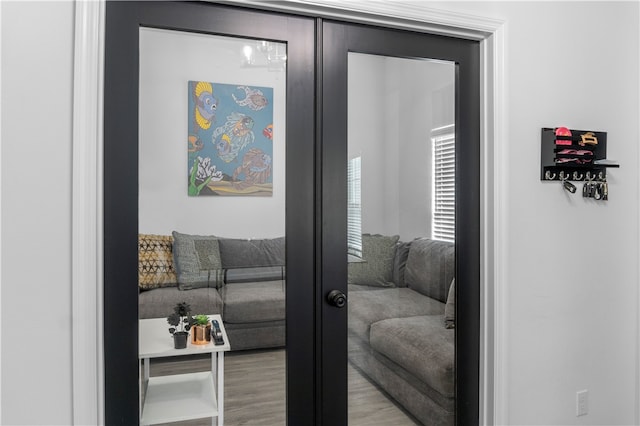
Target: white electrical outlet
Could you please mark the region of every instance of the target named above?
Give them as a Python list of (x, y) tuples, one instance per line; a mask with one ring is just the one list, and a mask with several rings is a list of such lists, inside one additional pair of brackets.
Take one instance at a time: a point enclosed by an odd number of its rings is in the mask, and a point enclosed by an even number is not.
[(588, 391), (587, 389), (576, 392), (576, 416), (583, 416), (588, 414)]

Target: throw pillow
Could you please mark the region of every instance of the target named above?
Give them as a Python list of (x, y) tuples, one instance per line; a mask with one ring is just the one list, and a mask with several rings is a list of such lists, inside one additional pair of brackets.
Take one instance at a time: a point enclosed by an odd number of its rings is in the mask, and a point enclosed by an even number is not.
[(177, 286), (177, 278), (175, 273), (172, 250), (173, 240), (172, 236), (165, 235), (139, 234), (138, 247), (138, 278), (139, 288), (146, 290), (156, 288), (173, 286)]
[(183, 234), (173, 231), (174, 244), (173, 249), (174, 259), (177, 271), (178, 284), (179, 290), (186, 290), (203, 287), (213, 287), (218, 288), (222, 286), (223, 282), (223, 276), (220, 255), (218, 238), (214, 236), (207, 236)]
[(445, 328), (450, 329), (455, 328), (455, 278), (453, 278), (451, 282), (445, 307), (445, 312), (444, 316), (445, 322)]
[(362, 236), (363, 262), (348, 263), (348, 283), (374, 286), (393, 287), (393, 270), (396, 245), (399, 239), (399, 235), (390, 236), (363, 234)]

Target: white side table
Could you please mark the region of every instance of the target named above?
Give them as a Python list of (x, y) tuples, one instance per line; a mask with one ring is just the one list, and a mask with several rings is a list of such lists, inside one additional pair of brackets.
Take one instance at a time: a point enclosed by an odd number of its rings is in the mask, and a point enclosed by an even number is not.
[[(230, 350), (230, 344), (220, 315), (209, 315), (210, 320), (218, 320), (224, 339), (224, 344), (216, 346), (213, 341), (206, 345), (192, 345), (189, 339), (186, 349), (174, 349), (173, 339), (168, 330), (169, 326), (165, 318), (145, 319), (139, 321), (140, 404), (140, 424), (145, 425), (209, 417), (217, 417), (217, 426), (223, 426), (224, 418), (224, 352)], [(167, 376), (149, 377), (149, 362), (151, 358), (200, 354), (211, 353), (211, 371)], [(143, 385), (145, 390), (145, 397), (143, 401), (142, 395)], [(141, 366), (144, 359), (144, 367)]]

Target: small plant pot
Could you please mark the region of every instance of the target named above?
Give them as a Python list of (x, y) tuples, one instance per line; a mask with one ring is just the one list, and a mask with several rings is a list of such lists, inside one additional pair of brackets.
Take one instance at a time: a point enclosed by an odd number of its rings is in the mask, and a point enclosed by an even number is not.
[(176, 332), (173, 334), (174, 340), (174, 348), (177, 349), (185, 349), (187, 345), (188, 336), (188, 332), (182, 331), (180, 332)]
[(209, 322), (206, 326), (202, 325), (195, 325), (191, 327), (192, 333), (192, 344), (197, 345), (205, 345), (211, 342), (211, 325)]

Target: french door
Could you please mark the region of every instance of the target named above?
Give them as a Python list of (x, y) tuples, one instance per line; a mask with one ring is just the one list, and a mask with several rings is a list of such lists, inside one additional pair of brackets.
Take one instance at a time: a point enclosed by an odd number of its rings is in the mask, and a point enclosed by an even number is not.
[[(137, 279), (139, 234), (167, 234), (186, 229), (192, 234), (246, 239), (284, 236), (286, 259), (284, 342), (285, 419), (290, 425), (347, 425), (350, 385), (347, 377), (350, 361), (347, 345), (350, 295), (347, 256), (347, 213), (351, 135), (364, 132), (348, 128), (353, 101), (369, 105), (378, 93), (349, 93), (349, 81), (361, 79), (352, 71), (368, 69), (351, 65), (372, 59), (424, 60), (442, 64), (451, 78), (452, 114), (455, 126), (455, 278), (457, 313), (455, 333), (455, 415), (447, 418), (459, 424), (472, 424), (478, 420), (479, 300), (479, 56), (477, 43), (443, 37), (197, 2), (107, 2), (104, 114), (104, 255), (105, 424), (134, 424), (140, 420), (138, 342), (141, 288)], [(268, 161), (270, 173), (253, 174), (244, 157), (259, 150)], [(219, 185), (197, 175), (198, 164), (207, 158), (217, 166)], [(194, 111), (203, 93), (219, 105), (216, 114)], [(270, 128), (261, 122), (263, 100), (272, 107)], [(326, 296), (334, 290), (347, 296), (342, 309)], [(362, 222), (362, 233), (395, 233), (394, 228), (375, 229)], [(408, 419), (421, 421), (409, 409), (399, 408)], [(259, 196), (249, 194), (249, 184), (262, 188)], [(358, 367), (358, 376), (372, 380)], [(390, 396), (390, 405), (403, 406)], [(399, 77), (390, 75), (385, 78), (388, 83)], [(234, 108), (225, 110), (224, 99)], [(431, 184), (412, 181), (411, 186)]]
[[(194, 309), (201, 300), (222, 300), (222, 289), (208, 286), (180, 292), (180, 287), (138, 289), (138, 235), (170, 237), (173, 232), (240, 239), (285, 237), (286, 282), (260, 282), (255, 285), (272, 296), (276, 311), (286, 311), (286, 324), (282, 314), (272, 314), (258, 324), (226, 322), (232, 348), (241, 341), (250, 348), (264, 334), (277, 336), (267, 344), (286, 347), (286, 364), (274, 381), (279, 388), (286, 378), (286, 400), (280, 404), (291, 424), (311, 424), (314, 392), (314, 343), (313, 339), (314, 223), (314, 28), (313, 19), (254, 12), (202, 3), (164, 2), (115, 2), (107, 2), (106, 31), (104, 181), (105, 337), (105, 424), (135, 425), (145, 404), (139, 404), (138, 340), (138, 321), (146, 316), (164, 317), (171, 313), (170, 303), (161, 314), (155, 293), (163, 292), (176, 303), (191, 299)], [(224, 313), (214, 302), (191, 314)], [(200, 167), (207, 161), (209, 176), (200, 176)], [(225, 382), (234, 379), (227, 373)], [(261, 306), (268, 312), (273, 306)]]
[[(322, 388), (323, 424), (343, 424), (348, 412), (355, 411), (354, 404), (344, 402), (356, 400), (346, 376), (352, 366), (394, 397), (421, 424), (473, 424), (478, 422), (479, 373), (480, 187), (479, 49), (478, 42), (328, 21), (322, 23), (322, 61), (319, 78), (322, 88), (319, 103), (322, 140), (321, 175), (322, 214), (321, 284), (323, 296), (337, 290), (346, 295), (348, 308), (339, 308), (326, 302), (322, 306)], [(417, 283), (406, 283), (387, 275), (380, 290), (380, 272), (366, 266), (377, 256), (367, 257), (367, 243), (379, 254), (387, 242), (419, 240), (410, 245), (428, 244), (425, 239), (443, 239), (434, 228), (450, 222), (449, 239), (454, 239), (455, 267), (446, 273), (440, 294), (432, 294)], [(436, 309), (425, 308), (434, 298), (446, 303), (445, 289), (449, 289), (450, 273), (455, 277), (456, 314), (454, 330), (445, 331)], [(445, 150), (444, 160), (439, 160), (436, 143), (455, 140), (455, 154)], [(355, 245), (356, 259), (352, 261), (352, 227), (355, 215), (361, 242)], [(449, 370), (450, 376), (434, 374), (431, 369)], [(438, 210), (438, 194), (444, 192), (443, 209)], [(353, 191), (353, 164), (358, 175)], [(439, 183), (436, 175), (444, 173), (445, 181)], [(425, 398), (417, 398), (423, 388)], [(443, 140), (443, 129), (450, 134)], [(434, 333), (423, 332), (429, 326)], [(392, 245), (389, 260), (394, 257)]]

